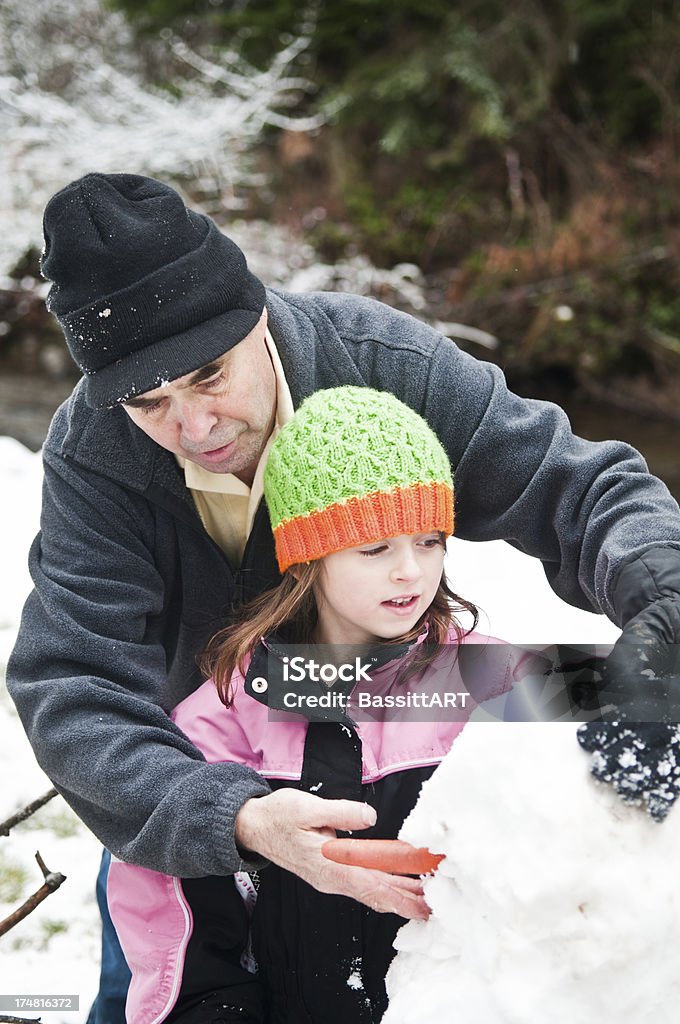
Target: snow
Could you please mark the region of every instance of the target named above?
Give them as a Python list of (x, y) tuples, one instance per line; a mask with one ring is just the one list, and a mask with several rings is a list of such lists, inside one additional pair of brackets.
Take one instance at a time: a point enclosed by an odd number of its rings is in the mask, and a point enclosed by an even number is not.
[[(471, 723), (428, 786), (404, 829), (404, 837), (446, 853), (447, 859), (425, 889), (434, 911), (429, 923), (412, 922), (398, 933), (399, 954), (388, 977), (392, 999), (385, 1024), (455, 1020), (459, 1024), (560, 1024), (568, 1020), (670, 1024), (677, 984), (664, 951), (677, 943), (678, 898), (670, 885), (680, 811), (661, 826), (593, 781), (571, 725), (480, 722)], [(241, 190), (264, 185), (249, 163), (250, 148), (266, 123), (312, 131), (318, 122), (290, 119), (280, 110), (307, 85), (289, 71), (305, 40), (293, 40), (259, 73), (231, 55), (198, 54), (170, 34), (156, 40), (152, 63), (172, 61), (186, 69), (180, 96), (155, 88), (122, 17), (97, 0), (57, 0), (47, 5), (8, 0), (0, 6), (0, 214), (0, 275), (7, 274), (29, 247), (42, 247), (41, 218), (45, 203), (58, 188), (87, 171), (134, 171), (168, 179), (191, 178), (205, 197), (206, 213), (239, 209)], [(50, 869), (64, 873), (68, 880), (26, 920), (1, 939), (0, 993), (79, 994), (80, 1013), (42, 1012), (46, 1022), (83, 1020), (98, 985), (99, 926), (93, 891), (101, 847), (59, 797), (0, 841), (0, 920), (42, 883), (33, 855), (37, 846)], [(610, 622), (565, 605), (551, 592), (539, 564), (501, 542), (474, 545), (452, 540), (446, 565), (453, 588), (482, 608), (480, 629), (516, 643), (609, 644), (619, 633)], [(229, 221), (228, 233), (247, 252), (251, 268), (271, 285), (297, 290), (326, 289), (374, 294), (423, 314), (425, 303), (420, 272), (408, 263), (377, 271), (359, 254), (330, 266), (320, 264), (310, 246), (270, 223)], [(0, 438), (0, 477), (5, 498), (0, 513), (0, 668), (6, 663), (30, 583), (25, 557), (38, 525), (41, 477), (40, 458), (9, 438)], [(0, 687), (1, 820), (50, 788), (36, 763), (8, 695)], [(475, 341), (494, 348), (495, 338), (480, 333)], [(569, 307), (556, 307), (555, 316), (568, 320)], [(359, 971), (351, 971), (347, 984), (361, 983)], [(438, 325), (454, 337), (462, 327)]]
[[(424, 279), (417, 265), (402, 262), (390, 269), (377, 269), (359, 252), (328, 265), (319, 261), (312, 246), (297, 234), (267, 221), (242, 221), (234, 214), (244, 206), (244, 193), (265, 188), (267, 183), (254, 168), (251, 153), (265, 126), (278, 125), (298, 132), (313, 131), (321, 125), (319, 118), (291, 117), (281, 112), (309, 88), (309, 83), (290, 72), (307, 43), (304, 36), (287, 43), (264, 70), (254, 69), (233, 53), (196, 53), (172, 33), (164, 32), (140, 48), (121, 13), (111, 10), (103, 0), (56, 0), (49, 4), (28, 4), (20, 0), (6, 0), (0, 6), (0, 216), (0, 287), (17, 288), (7, 275), (29, 249), (43, 249), (42, 214), (48, 199), (67, 183), (90, 171), (150, 174), (178, 186), (191, 181), (192, 206), (214, 216), (224, 229), (246, 252), (252, 270), (271, 286), (297, 291), (332, 290), (372, 295), (425, 317)], [(436, 324), (442, 332), (494, 348), (496, 340), (484, 332), (456, 324)], [(176, 95), (153, 84), (162, 66), (180, 92)], [(28, 276), (19, 285), (26, 291), (36, 291), (36, 282)], [(324, 218), (327, 212), (320, 206), (307, 215), (313, 220)], [(98, 315), (105, 319), (113, 312), (107, 308)], [(0, 336), (10, 328), (0, 321)], [(48, 284), (37, 286), (46, 295)]]
[[(79, 994), (79, 1014), (41, 1010), (42, 1019), (49, 1024), (84, 1020), (98, 987), (101, 932), (93, 892), (102, 847), (58, 796), (27, 821), (13, 828), (8, 837), (0, 836), (0, 921), (43, 885), (43, 876), (33, 856), (38, 849), (49, 869), (66, 875), (66, 881), (29, 916), (0, 939), (0, 993), (32, 995)], [(0, 562), (3, 568), (3, 586), (0, 592), (0, 670), (2, 674), (16, 634), (22, 604), (31, 587), (25, 556), (38, 527), (42, 471), (39, 453), (33, 453), (9, 437), (0, 437), (0, 477), (4, 499), (0, 513)], [(8, 816), (45, 793), (52, 786), (37, 764), (5, 687), (0, 685), (0, 775), (4, 781), (0, 795), (0, 821)], [(35, 1018), (36, 1012), (17, 1014)]]
[(453, 591), (476, 604), (481, 613), (478, 630), (516, 644), (612, 645), (621, 631), (604, 616), (583, 611), (561, 601), (548, 585), (541, 563), (501, 541), (477, 543), (467, 542), (454, 537), (447, 543), (447, 576)]
[[(600, 962), (592, 965), (592, 977), (608, 978), (608, 942), (626, 931), (625, 900), (607, 930), (606, 916), (618, 883), (626, 884), (626, 870), (639, 886), (630, 899), (640, 922), (647, 921), (667, 873), (671, 833), (593, 786), (587, 778), (587, 756), (578, 749), (571, 725), (521, 726), (483, 722), (467, 727), (450, 758), (428, 785), (404, 833), (422, 846), (430, 843), (450, 856), (436, 880), (425, 883), (434, 913), (428, 924), (412, 923), (399, 933), (400, 953), (389, 979), (394, 998), (386, 1023), (442, 1021), (453, 1016), (454, 989), (469, 993), (470, 1005), (484, 996), (477, 989), (469, 952), (474, 948), (481, 971), (495, 972), (487, 987), (516, 1008), (501, 1019), (485, 1008), (481, 1018), (456, 1012), (457, 1024), (475, 1021), (533, 1024), (537, 1017), (515, 1015), (532, 997), (542, 970), (552, 981), (568, 970), (565, 957), (553, 957), (546, 926), (568, 940), (577, 965), (587, 965), (585, 921), (604, 937)], [(99, 934), (94, 887), (101, 847), (59, 797), (0, 841), (0, 920), (18, 905), (17, 894), (8, 893), (8, 880), (22, 872), (21, 900), (43, 882), (33, 856), (37, 846), (50, 869), (64, 873), (68, 880), (29, 917), (1, 939), (0, 992), (80, 994), (80, 1015), (42, 1012), (47, 1024), (83, 1020), (98, 984)], [(482, 607), (481, 628), (515, 642), (611, 643), (619, 631), (603, 618), (568, 607), (551, 592), (539, 564), (501, 542), (471, 544), (455, 539), (449, 545), (446, 568), (454, 589)], [(6, 498), (0, 510), (0, 552), (4, 584), (0, 599), (0, 664), (5, 663), (14, 639), (23, 601), (30, 588), (25, 554), (38, 527), (41, 477), (40, 457), (10, 438), (0, 438), (0, 478)], [(6, 781), (0, 800), (0, 820), (49, 789), (49, 782), (38, 768), (5, 688), (0, 689), (0, 772)], [(667, 936), (675, 904), (658, 899), (659, 936)], [(579, 880), (565, 853), (586, 855), (588, 869)], [(589, 903), (588, 920), (563, 890), (578, 881), (578, 903)], [(547, 785), (534, 789), (537, 763), (543, 780), (557, 775), (558, 798)], [(640, 837), (650, 844), (649, 865), (634, 852)], [(541, 1024), (557, 1024), (566, 1019), (541, 1008)], [(624, 938), (612, 945), (612, 953), (627, 958)], [(565, 806), (558, 837), (552, 811)], [(637, 940), (631, 936), (631, 952), (642, 949), (647, 931)], [(500, 933), (481, 914), (484, 906)], [(618, 843), (612, 879), (607, 878)], [(599, 844), (597, 825), (608, 839)], [(591, 844), (584, 824), (594, 830)], [(655, 968), (652, 977), (666, 980)], [(652, 849), (660, 835), (663, 846)], [(603, 1014), (597, 1024), (609, 1024)]]
[[(389, 1008), (383, 1024), (437, 1024), (450, 1018), (460, 1024), (560, 1024), (581, 1020), (617, 1024), (626, 1018), (640, 1024), (672, 1024), (680, 987), (671, 951), (680, 940), (680, 888), (674, 885), (671, 871), (680, 838), (680, 813), (673, 811), (661, 826), (640, 808), (624, 805), (611, 787), (599, 784), (589, 775), (590, 757), (577, 745), (575, 724), (484, 722), (483, 716), (466, 727), (449, 755), (424, 788), (420, 800), (401, 831), (401, 838), (447, 856), (434, 878), (425, 881), (425, 893), (433, 914), (428, 922), (409, 922), (396, 937), (397, 956), (388, 975)], [(547, 586), (540, 564), (499, 542), (474, 546), (455, 539), (449, 543), (448, 573), (453, 589), (483, 607), (481, 629), (514, 643), (612, 644), (620, 631), (605, 619), (564, 605)], [(627, 766), (636, 764), (636, 752), (628, 747), (621, 756)]]
[(42, 473), (40, 453), (32, 453), (17, 441), (8, 437), (0, 437), (0, 478), (5, 499), (2, 503), (0, 539), (3, 586), (0, 590), (0, 663), (4, 664), (11, 648), (18, 623), (18, 614), (31, 585), (27, 564), (27, 550), (38, 528)]
[[(196, 53), (172, 33), (164, 33), (142, 46), (135, 41), (122, 13), (111, 10), (103, 0), (56, 0), (48, 4), (29, 4), (19, 0), (5, 0), (0, 6), (0, 215), (0, 274), (8, 273), (29, 248), (42, 249), (42, 210), (52, 193), (88, 171), (146, 173), (160, 178), (187, 179), (221, 211), (241, 207), (243, 190), (265, 186), (250, 159), (252, 147), (267, 124), (306, 132), (320, 126), (319, 118), (289, 116), (282, 112), (310, 86), (305, 80), (291, 74), (292, 65), (306, 45), (306, 37), (296, 38), (273, 54), (268, 69), (254, 69), (233, 53)], [(165, 74), (174, 84), (177, 94), (153, 84)]]
[[(435, 877), (425, 880), (425, 896), (433, 911), (429, 922), (408, 922), (396, 936), (397, 955), (388, 974), (389, 1007), (383, 1024), (436, 1024), (450, 1019), (459, 1024), (569, 1024), (575, 1020), (615, 1024), (627, 1019), (639, 1024), (671, 1024), (677, 1017), (680, 983), (673, 953), (680, 939), (680, 892), (673, 869), (680, 840), (680, 812), (673, 809), (661, 825), (641, 808), (624, 804), (611, 786), (598, 783), (590, 774), (590, 756), (577, 744), (575, 724), (484, 721), (483, 717), (469, 724), (427, 784), (399, 837), (446, 855)], [(481, 603), (494, 633), (513, 642), (612, 643), (620, 633), (609, 621), (563, 606), (545, 585), (539, 564), (502, 545), (483, 545), (478, 555), (454, 540), (449, 553), (449, 571), (454, 590)], [(626, 746), (619, 759), (623, 767), (636, 767), (637, 751)]]
[(435, 877), (425, 881), (425, 896), (434, 913), (428, 922), (409, 922), (395, 940), (399, 953), (388, 974), (389, 1008), (383, 1024), (405, 1024), (417, 1018), (419, 1024), (435, 1024), (450, 1019), (462, 1024), (569, 1024), (575, 1020), (612, 1024), (627, 1020), (640, 1024), (669, 1024), (676, 1019), (680, 985), (674, 953), (680, 934), (680, 890), (673, 873), (680, 836), (680, 815), (671, 813), (662, 826), (636, 807), (624, 805), (611, 787), (598, 784), (588, 774), (588, 756), (578, 747), (572, 723), (470, 723), (443, 764), (423, 788), (420, 800), (402, 830), (400, 837), (446, 855)]

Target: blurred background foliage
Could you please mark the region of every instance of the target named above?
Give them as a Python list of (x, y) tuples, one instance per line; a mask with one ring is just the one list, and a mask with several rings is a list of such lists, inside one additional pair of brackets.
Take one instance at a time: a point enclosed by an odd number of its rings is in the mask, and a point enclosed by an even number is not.
[(111, 0), (130, 20), (140, 38), (177, 30), (193, 44), (229, 49), (257, 67), (264, 67), (274, 52), (301, 31), (311, 38), (300, 58), (300, 70), (315, 88), (300, 97), (301, 111), (322, 113), (327, 124), (309, 138), (272, 131), (263, 141), (261, 159), (272, 189), (253, 200), (253, 212), (295, 224), (319, 206), (324, 214), (306, 229), (323, 258), (333, 261), (358, 248), (380, 266), (411, 260), (436, 282), (446, 310), (503, 338), (505, 365), (534, 372), (556, 366), (585, 380), (611, 381), (620, 375), (662, 379), (680, 369), (679, 312), (679, 138), (680, 3), (667, 0), (644, 5), (634, 0), (518, 0), (513, 6), (499, 0), (391, 0), (324, 0), (301, 7), (297, 0)]
[(172, 181), (237, 238), (268, 283), (285, 287), (359, 289), (430, 320), (482, 357), (501, 363), (514, 389), (544, 397), (584, 396), (636, 413), (680, 421), (680, 0), (641, 4), (632, 0), (419, 0), (294, 0), (58, 0), (42, 6), (7, 0), (0, 7), (0, 165), (0, 210), (8, 221), (0, 240), (13, 242), (0, 285), (0, 353), (28, 372), (42, 364), (55, 376), (73, 372), (54, 322), (45, 314), (37, 264), (42, 209), (52, 191), (88, 170), (135, 170)]

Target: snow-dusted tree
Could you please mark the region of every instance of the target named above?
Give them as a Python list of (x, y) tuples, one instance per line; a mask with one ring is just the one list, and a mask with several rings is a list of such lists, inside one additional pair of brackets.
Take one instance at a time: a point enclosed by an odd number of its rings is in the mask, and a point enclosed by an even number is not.
[[(294, 39), (273, 57), (267, 70), (254, 69), (233, 53), (196, 53), (169, 32), (139, 48), (122, 14), (110, 11), (100, 0), (52, 0), (44, 5), (5, 0), (0, 7), (0, 239), (0, 273), (6, 273), (29, 247), (41, 245), (41, 215), (46, 201), (60, 186), (88, 171), (128, 171), (189, 180), (218, 206), (237, 207), (242, 189), (259, 183), (247, 156), (266, 124), (307, 130), (319, 124), (316, 118), (289, 117), (284, 112), (308, 85), (290, 70), (307, 41), (304, 37)], [(152, 84), (149, 66), (161, 63), (173, 83), (172, 90)]]
[[(319, 127), (321, 118), (285, 114), (310, 85), (293, 72), (297, 58), (308, 44), (308, 35), (286, 39), (264, 71), (247, 64), (239, 55), (221, 50), (197, 52), (168, 30), (140, 44), (121, 13), (111, 11), (102, 0), (51, 0), (44, 4), (2, 0), (0, 14), (0, 282), (28, 249), (42, 247), (41, 215), (48, 198), (63, 185), (89, 171), (146, 173), (190, 187), (193, 206), (198, 196), (205, 211), (212, 214), (239, 209), (249, 188), (267, 186), (253, 167), (252, 150), (266, 125), (305, 131)], [(375, 269), (360, 253), (329, 266), (320, 262), (312, 246), (283, 227), (262, 222), (237, 223), (231, 217), (228, 232), (245, 250), (252, 268), (266, 283), (303, 291), (322, 288), (371, 294), (423, 316), (426, 305), (419, 268), (407, 263), (388, 270)], [(325, 216), (323, 207), (309, 210), (311, 220)], [(33, 292), (36, 282), (27, 277), (21, 287)], [(446, 331), (461, 332), (459, 325), (439, 324)], [(158, 79), (171, 83), (171, 88), (158, 86)], [(485, 334), (482, 344), (494, 344)]]

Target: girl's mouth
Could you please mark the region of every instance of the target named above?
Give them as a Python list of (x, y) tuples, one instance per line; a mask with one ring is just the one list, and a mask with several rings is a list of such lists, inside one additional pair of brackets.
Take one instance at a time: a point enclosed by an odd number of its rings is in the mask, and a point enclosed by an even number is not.
[(381, 602), (381, 606), (386, 608), (395, 613), (405, 615), (411, 612), (417, 604), (419, 599), (418, 595), (411, 595)]

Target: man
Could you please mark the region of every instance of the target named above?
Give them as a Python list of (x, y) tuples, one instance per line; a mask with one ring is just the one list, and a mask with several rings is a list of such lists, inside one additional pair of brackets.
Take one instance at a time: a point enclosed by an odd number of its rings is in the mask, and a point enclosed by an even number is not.
[(455, 473), (458, 536), (479, 540), (502, 538), (542, 560), (553, 590), (574, 605), (603, 612), (629, 630), (667, 646), (680, 638), (680, 514), (677, 505), (633, 449), (619, 442), (593, 444), (573, 436), (564, 412), (549, 403), (522, 400), (508, 391), (499, 368), (478, 362), (428, 326), (369, 299), (327, 293), (293, 295), (266, 289), (248, 270), (243, 254), (208, 218), (186, 209), (177, 193), (160, 182), (139, 176), (91, 174), (59, 191), (45, 209), (43, 273), (53, 283), (48, 300), (84, 377), (57, 413), (44, 446), (45, 481), (41, 532), (29, 555), (34, 582), (8, 672), (8, 684), (39, 762), (72, 807), (115, 856), (169, 874), (188, 877), (223, 874), (275, 860), (324, 891), (341, 892), (381, 909), (419, 917), (422, 907), (397, 879), (376, 874), (368, 888), (360, 870), (325, 863), (319, 852), (319, 830), (364, 828), (374, 820), (365, 806), (291, 791), (273, 793), (255, 772), (235, 764), (208, 765), (166, 714), (199, 683), (195, 657), (237, 603), (279, 581), (260, 478), (269, 439), (305, 397), (320, 388), (352, 383), (391, 391), (427, 418), (445, 446)]

